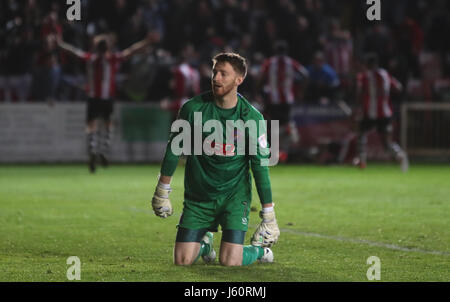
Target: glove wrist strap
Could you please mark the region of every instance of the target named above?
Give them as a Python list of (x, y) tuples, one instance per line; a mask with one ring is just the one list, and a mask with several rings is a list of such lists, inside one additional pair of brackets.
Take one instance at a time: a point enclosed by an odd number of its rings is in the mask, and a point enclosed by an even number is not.
[(275, 220), (275, 213), (272, 209), (272, 211), (266, 213), (262, 211), (260, 213), (260, 218), (262, 218), (264, 223), (268, 223), (276, 221)]
[(274, 211), (274, 207), (272, 206), (270, 207), (263, 207), (261, 211), (263, 213), (267, 213), (272, 212)]
[(162, 181), (158, 181), (158, 186), (163, 189), (165, 190), (169, 190), (171, 189), (170, 184), (166, 184), (161, 182)]

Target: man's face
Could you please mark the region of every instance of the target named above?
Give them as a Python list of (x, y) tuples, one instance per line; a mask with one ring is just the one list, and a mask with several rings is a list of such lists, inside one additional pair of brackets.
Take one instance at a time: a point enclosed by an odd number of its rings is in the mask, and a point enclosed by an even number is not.
[(107, 52), (108, 48), (107, 42), (104, 40), (100, 40), (97, 44), (96, 49), (97, 47), (97, 52), (101, 55), (105, 54)]
[(235, 88), (241, 84), (244, 78), (233, 69), (232, 65), (227, 62), (218, 62), (213, 66), (212, 73), (212, 78), (211, 82), (212, 86), (212, 91), (216, 97), (223, 97), (229, 93)]

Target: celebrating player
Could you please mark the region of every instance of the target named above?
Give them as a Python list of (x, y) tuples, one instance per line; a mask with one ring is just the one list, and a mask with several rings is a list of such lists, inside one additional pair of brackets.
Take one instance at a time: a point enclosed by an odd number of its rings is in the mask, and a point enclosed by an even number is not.
[[(134, 54), (158, 39), (158, 35), (153, 32), (148, 34), (147, 38), (132, 45), (123, 51), (115, 52), (111, 50), (110, 38), (106, 35), (99, 35), (94, 38), (94, 52), (86, 52), (67, 43), (58, 38), (58, 46), (69, 53), (86, 62), (87, 77), (88, 81), (87, 90), (88, 99), (87, 104), (87, 125), (86, 129), (89, 160), (89, 168), (92, 174), (96, 169), (97, 156), (105, 167), (109, 164), (106, 155), (110, 148), (113, 124), (111, 118), (113, 111), (113, 99), (115, 95), (115, 76), (120, 62), (129, 58)], [(96, 121), (100, 118), (103, 119), (107, 127), (102, 140), (100, 139)]]
[[(220, 248), (219, 260), (222, 265), (231, 266), (249, 265), (258, 260), (262, 262), (273, 262), (273, 254), (270, 248), (278, 239), (280, 233), (275, 216), (268, 167), (261, 162), (268, 157), (261, 152), (241, 154), (233, 152), (234, 147), (227, 144), (218, 144), (216, 140), (212, 145), (215, 151), (213, 155), (201, 154), (187, 155), (185, 171), (183, 212), (179, 222), (174, 250), (174, 264), (179, 265), (192, 265), (201, 255), (205, 262), (210, 263), (216, 259), (216, 253), (213, 248), (213, 232), (217, 232), (219, 224), (223, 232)], [(183, 120), (195, 126), (194, 117), (201, 113), (203, 123), (214, 120), (224, 125), (228, 121), (262, 121), (264, 117), (243, 96), (237, 93), (238, 86), (243, 82), (247, 72), (246, 59), (235, 53), (220, 53), (213, 58), (212, 77), (212, 90), (192, 98), (181, 107), (177, 121)], [(174, 153), (171, 146), (176, 133), (172, 132), (168, 143), (157, 186), (152, 201), (152, 206), (156, 215), (165, 218), (174, 212), (168, 195), (171, 191), (170, 183), (180, 157)], [(252, 238), (252, 245), (243, 245), (248, 226), (252, 186), (250, 168), (255, 180), (257, 190), (262, 206), (260, 213), (262, 220)], [(266, 129), (258, 129), (258, 144), (263, 148), (267, 146)], [(244, 136), (246, 141), (251, 140), (251, 131), (235, 131), (234, 139)], [(202, 138), (208, 138), (204, 132)], [(226, 136), (225, 130), (222, 135)]]
[(264, 103), (264, 114), (271, 120), (279, 120), (280, 126), (280, 161), (285, 162), (288, 158), (289, 150), (292, 144), (297, 144), (299, 140), (299, 134), (295, 123), (292, 119), (291, 114), (292, 108), (298, 96), (298, 83), (300, 82), (304, 89), (308, 80), (309, 75), (307, 69), (294, 59), (288, 56), (288, 45), (286, 41), (277, 41), (274, 47), (275, 54), (263, 61), (261, 73), (256, 86), (258, 95), (262, 87), (262, 89), (266, 95)]
[(384, 69), (378, 66), (378, 58), (376, 54), (368, 54), (365, 59), (367, 70), (357, 75), (357, 101), (362, 105), (359, 110), (362, 115), (359, 127), (358, 146), (359, 158), (355, 158), (355, 164), (358, 164), (360, 168), (365, 168), (367, 164), (367, 135), (368, 131), (375, 127), (381, 138), (384, 145), (385, 149), (389, 151), (395, 159), (401, 163), (402, 171), (406, 172), (409, 165), (407, 155), (393, 139), (392, 111), (390, 99), (391, 87), (398, 91), (402, 90), (402, 85)]

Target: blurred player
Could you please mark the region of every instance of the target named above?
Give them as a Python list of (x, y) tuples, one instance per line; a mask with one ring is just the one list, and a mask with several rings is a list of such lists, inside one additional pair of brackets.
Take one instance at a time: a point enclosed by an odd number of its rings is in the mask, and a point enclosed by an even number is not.
[(299, 135), (295, 123), (291, 118), (291, 109), (297, 97), (296, 84), (302, 81), (304, 85), (308, 77), (308, 71), (298, 62), (287, 55), (288, 49), (288, 44), (284, 41), (278, 41), (275, 46), (275, 55), (265, 60), (262, 65), (261, 75), (257, 82), (257, 95), (262, 87), (265, 95), (264, 104), (264, 114), (271, 120), (278, 120), (280, 128), (280, 161), (283, 162), (287, 160), (290, 144), (296, 144), (299, 140)]
[(397, 91), (402, 91), (402, 84), (399, 82), (386, 71), (378, 66), (378, 58), (376, 54), (368, 54), (365, 60), (367, 70), (357, 74), (357, 81), (356, 85), (357, 89), (357, 103), (361, 106), (358, 110), (362, 118), (359, 123), (358, 148), (359, 157), (353, 162), (361, 168), (365, 168), (367, 164), (367, 133), (375, 127), (382, 140), (385, 149), (390, 152), (395, 159), (401, 163), (402, 171), (406, 172), (409, 166), (407, 154), (401, 148), (397, 143), (393, 141), (392, 108), (390, 98), (391, 88)]
[[(267, 158), (259, 153), (252, 155), (246, 152), (244, 156), (233, 151), (236, 144), (223, 144), (215, 140), (210, 145), (214, 150), (213, 154), (187, 155), (184, 185), (184, 208), (178, 227), (174, 252), (174, 264), (179, 265), (192, 265), (201, 255), (205, 262), (210, 263), (215, 260), (216, 254), (213, 248), (213, 232), (217, 232), (219, 224), (222, 228), (223, 233), (220, 249), (220, 264), (227, 266), (248, 265), (258, 260), (262, 262), (273, 262), (273, 253), (269, 248), (278, 240), (279, 230), (275, 217), (268, 167), (261, 165), (262, 159)], [(217, 121), (224, 125), (226, 120), (254, 121), (258, 124), (264, 118), (244, 97), (237, 93), (238, 86), (243, 82), (247, 72), (247, 64), (245, 58), (233, 53), (217, 54), (213, 59), (212, 77), (211, 82), (212, 90), (192, 98), (181, 107), (177, 121), (184, 120), (195, 126), (194, 115), (202, 114), (202, 123), (208, 121)], [(178, 164), (179, 156), (174, 154), (171, 145), (176, 133), (172, 133), (168, 143), (155, 193), (152, 200), (152, 206), (156, 215), (165, 218), (173, 214), (173, 210), (169, 198), (171, 178)], [(260, 214), (262, 220), (252, 238), (252, 245), (243, 245), (247, 230), (250, 210), (252, 185), (250, 170), (251, 168), (262, 207)], [(267, 145), (265, 129), (260, 129), (257, 134), (245, 129), (234, 134), (246, 140), (257, 135), (259, 144), (264, 149)]]
[(161, 107), (164, 109), (168, 109), (173, 112), (174, 119), (182, 104), (190, 98), (200, 93), (200, 74), (198, 70), (192, 66), (189, 62), (195, 55), (195, 50), (192, 44), (186, 44), (182, 50), (179, 57), (180, 61), (173, 69), (173, 78), (171, 82), (171, 86), (173, 91), (173, 99), (170, 101), (166, 99), (161, 101)]
[[(111, 118), (113, 111), (113, 101), (116, 89), (115, 78), (120, 62), (129, 58), (134, 54), (147, 46), (152, 42), (157, 40), (158, 36), (154, 33), (150, 33), (147, 38), (132, 45), (128, 48), (124, 50), (116, 52), (112, 52), (110, 38), (106, 35), (99, 35), (95, 37), (93, 42), (94, 52), (86, 52), (67, 43), (58, 38), (58, 46), (86, 63), (87, 77), (87, 93), (88, 97), (87, 106), (87, 140), (89, 160), (89, 168), (91, 173), (95, 173), (97, 157), (100, 160), (103, 166), (108, 166), (108, 161), (106, 156), (110, 148), (113, 124)], [(101, 140), (96, 122), (99, 118), (103, 120), (106, 126), (106, 130)]]

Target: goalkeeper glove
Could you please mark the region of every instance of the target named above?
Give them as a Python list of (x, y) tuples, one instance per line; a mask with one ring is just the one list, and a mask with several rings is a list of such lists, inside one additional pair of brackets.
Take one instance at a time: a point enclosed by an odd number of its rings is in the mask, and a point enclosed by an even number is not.
[(275, 217), (275, 213), (272, 206), (272, 208), (267, 208), (262, 210), (259, 215), (262, 221), (258, 226), (252, 238), (252, 245), (256, 246), (269, 247), (273, 246), (278, 240), (280, 233), (277, 222)]
[(164, 184), (159, 181), (155, 191), (154, 195), (152, 199), (152, 207), (154, 211), (155, 214), (160, 217), (165, 218), (172, 215), (173, 213), (173, 209), (171, 203), (169, 199), (169, 194), (172, 190), (169, 184)]

